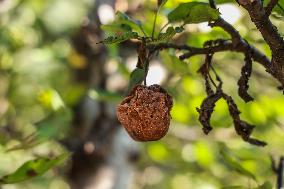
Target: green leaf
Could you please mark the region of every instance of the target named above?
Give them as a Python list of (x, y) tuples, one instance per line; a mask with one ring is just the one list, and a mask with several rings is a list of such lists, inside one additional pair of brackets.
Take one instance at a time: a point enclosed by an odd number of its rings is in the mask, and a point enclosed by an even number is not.
[(220, 14), (218, 10), (211, 8), (209, 4), (205, 3), (197, 2), (190, 2), (188, 3), (183, 3), (181, 4), (176, 8), (168, 14), (168, 18), (169, 22), (178, 22), (182, 21), (187, 24), (190, 23), (199, 23), (208, 21), (217, 20), (218, 19)]
[(268, 181), (266, 181), (266, 182), (259, 186), (260, 187), (254, 188), (257, 189), (272, 189), (273, 188), (272, 184)]
[(129, 25), (130, 27), (134, 29), (135, 28), (139, 27), (139, 29), (142, 25), (142, 22), (140, 20), (136, 20), (131, 18), (127, 15), (126, 14), (119, 11), (116, 14), (118, 18), (118, 20), (122, 23)]
[(168, 27), (165, 33), (160, 33), (158, 37), (157, 41), (155, 41), (155, 43), (160, 42), (164, 42), (169, 40), (172, 39), (173, 36), (178, 33), (180, 33), (185, 29), (182, 27), (178, 27), (172, 28), (174, 27)]
[(233, 169), (239, 173), (243, 175), (253, 179), (254, 180), (256, 180), (256, 178), (250, 171), (246, 170), (236, 158), (231, 154), (230, 154), (224, 150), (220, 150), (222, 151), (220, 152), (222, 156), (225, 163), (226, 164)]
[(120, 43), (129, 39), (137, 39), (138, 37), (138, 33), (136, 32), (127, 32), (123, 34), (118, 36), (111, 36), (107, 38), (100, 42), (99, 43), (109, 44), (113, 44)]
[(1, 178), (0, 181), (1, 184), (9, 184), (21, 182), (38, 176), (43, 175), (46, 171), (66, 160), (69, 156), (69, 155), (70, 154), (66, 153), (52, 159), (48, 158), (40, 158), (33, 160), (28, 161), (25, 163), (14, 172)]
[(172, 27), (168, 27), (166, 31), (166, 33), (161, 33), (158, 38), (158, 41), (166, 41), (172, 38), (176, 33), (175, 29)]
[(127, 92), (128, 94), (132, 89), (133, 87), (139, 84), (141, 84), (141, 83), (144, 79), (145, 74), (145, 70), (140, 68), (137, 68), (131, 73), (130, 78), (129, 84)]
[(65, 105), (60, 95), (55, 89), (49, 88), (50, 89), (41, 90), (38, 95), (38, 99), (41, 103), (44, 106), (55, 111), (59, 110), (60, 109), (65, 107)]
[(135, 20), (131, 18), (127, 15), (119, 11), (116, 13), (116, 17), (113, 23), (105, 25), (100, 26), (102, 27), (100, 28), (104, 30), (104, 31), (116, 34), (120, 34), (124, 32), (128, 32), (133, 30), (137, 32), (141, 30), (142, 26), (142, 25), (141, 21), (137, 20)]

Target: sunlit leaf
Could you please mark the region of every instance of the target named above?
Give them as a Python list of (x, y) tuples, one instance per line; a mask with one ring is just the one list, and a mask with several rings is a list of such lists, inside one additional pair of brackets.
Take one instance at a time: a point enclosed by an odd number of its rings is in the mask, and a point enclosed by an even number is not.
[(41, 91), (40, 91), (38, 95), (38, 98), (42, 105), (55, 111), (59, 110), (59, 109), (64, 107), (65, 105), (61, 97), (57, 91), (53, 89), (46, 89)]
[(53, 167), (61, 163), (66, 160), (69, 156), (69, 154), (63, 154), (53, 159), (47, 158), (40, 158), (33, 160), (28, 161), (25, 163), (14, 172), (1, 178), (0, 181), (1, 184), (9, 184), (21, 182), (35, 177), (43, 175), (44, 173)]
[(220, 14), (218, 10), (211, 8), (209, 4), (205, 3), (197, 2), (190, 2), (188, 3), (183, 3), (181, 4), (171, 12), (168, 14), (168, 18), (169, 22), (178, 22), (182, 21), (185, 23), (198, 23), (215, 20), (218, 19)]
[(142, 24), (141, 21), (137, 20), (135, 20), (131, 18), (126, 14), (119, 11), (118, 10), (116, 14), (118, 18), (120, 21), (125, 21), (125, 24), (127, 24), (132, 27), (134, 27), (139, 26), (139, 28)]
[(127, 15), (126, 14), (119, 11), (117, 11), (115, 20), (110, 24), (100, 26), (102, 27), (100, 28), (107, 32), (119, 34), (119, 33), (128, 32), (133, 30), (137, 32), (141, 30), (142, 29), (142, 25), (141, 21), (137, 20), (131, 18)]

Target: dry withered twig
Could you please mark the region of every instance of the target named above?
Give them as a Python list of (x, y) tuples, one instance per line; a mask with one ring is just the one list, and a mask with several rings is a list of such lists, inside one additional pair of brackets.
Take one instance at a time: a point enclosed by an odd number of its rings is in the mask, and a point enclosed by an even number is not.
[(223, 92), (222, 96), (226, 101), (228, 105), (230, 114), (233, 120), (233, 121), (237, 134), (241, 136), (243, 140), (251, 144), (259, 146), (265, 146), (266, 144), (266, 143), (257, 139), (251, 138), (252, 131), (256, 127), (250, 124), (245, 121), (241, 120), (239, 115), (240, 115), (241, 112), (239, 111), (237, 106), (233, 100), (232, 97), (224, 93)]
[(214, 110), (215, 105), (218, 100), (222, 98), (222, 94), (220, 90), (217, 90), (217, 92), (213, 94), (207, 96), (203, 101), (200, 108), (196, 108), (199, 114), (199, 120), (203, 127), (203, 130), (205, 134), (208, 134), (212, 129), (212, 125), (211, 127), (210, 122), (211, 116)]
[(252, 62), (251, 57), (249, 53), (248, 52), (245, 56), (245, 64), (242, 68), (241, 72), (241, 76), (238, 82), (239, 90), (238, 88), (238, 93), (241, 98), (246, 102), (253, 101), (253, 98), (248, 94), (248, 90), (249, 86), (248, 84), (249, 78), (251, 74), (252, 70)]
[[(255, 126), (252, 125), (240, 119), (240, 112), (232, 97), (223, 92), (222, 87), (222, 80), (214, 69), (212, 65), (212, 54), (207, 54), (205, 60), (205, 62), (197, 72), (201, 73), (205, 80), (205, 84), (206, 88), (207, 96), (203, 101), (200, 108), (196, 108), (199, 113), (199, 120), (203, 127), (204, 134), (208, 134), (212, 130), (212, 126), (210, 125), (210, 121), (212, 113), (213, 113), (216, 102), (222, 98), (226, 101), (229, 108), (230, 116), (232, 117), (235, 129), (237, 134), (241, 136), (243, 140), (251, 144), (259, 146), (264, 146), (267, 144), (264, 142), (250, 137)], [(219, 83), (217, 87), (212, 79), (210, 80), (216, 88), (216, 93), (212, 89), (208, 78), (211, 78), (209, 73), (210, 69), (215, 73), (216, 79)], [(250, 74), (249, 75), (244, 73), (246, 78), (244, 78), (242, 85), (247, 85), (248, 78)], [(248, 64), (244, 71), (251, 72), (251, 68)], [(246, 63), (251, 64), (251, 60), (248, 55), (246, 58)], [(247, 90), (246, 86), (245, 88), (241, 90)]]

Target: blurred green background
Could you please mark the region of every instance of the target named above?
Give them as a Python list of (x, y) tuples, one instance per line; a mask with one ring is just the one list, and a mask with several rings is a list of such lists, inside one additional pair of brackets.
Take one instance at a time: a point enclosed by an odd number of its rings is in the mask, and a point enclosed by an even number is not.
[[(87, 0), (0, 0), (0, 153), (0, 177), (12, 172), (26, 161), (39, 157), (49, 157), (75, 150), (67, 147), (65, 138), (69, 143), (81, 138), (84, 142), (85, 134), (81, 134), (74, 118), (76, 113), (75, 109), (85, 97), (100, 104), (110, 104), (112, 111), (122, 98), (127, 87), (130, 73), (134, 69), (137, 58), (135, 47), (131, 42), (106, 46), (94, 44), (107, 35), (100, 30), (100, 22), (105, 24), (113, 19), (115, 11), (125, 12), (133, 18), (141, 20), (146, 33), (150, 34), (152, 30), (156, 0), (119, 0), (115, 2)], [(265, 148), (256, 147), (244, 142), (236, 135), (224, 99), (218, 102), (211, 120), (214, 129), (207, 137), (203, 134), (196, 109), (206, 97), (202, 77), (196, 72), (204, 60), (204, 56), (196, 56), (182, 62), (176, 58), (177, 52), (170, 50), (164, 50), (151, 62), (147, 84), (162, 84), (174, 98), (174, 106), (171, 113), (172, 120), (169, 132), (161, 141), (134, 144), (139, 151), (139, 159), (133, 166), (129, 189), (202, 189), (237, 188), (256, 188), (268, 181), (275, 187), (276, 177), (271, 168), (271, 156), (278, 160), (284, 153), (284, 99), (275, 80), (269, 76), (261, 66), (254, 63), (249, 92), (256, 99), (246, 105), (237, 94), (237, 83), (243, 63), (243, 54), (229, 52), (219, 53), (214, 57), (214, 66), (224, 81), (224, 90), (234, 98), (242, 113), (240, 117), (257, 126), (253, 135), (269, 143)], [(242, 36), (270, 57), (269, 49), (250, 20), (246, 12), (235, 3), (222, 3), (219, 8), (222, 17), (235, 26)], [(66, 189), (73, 188), (68, 177), (72, 162), (71, 158), (62, 165), (57, 166), (42, 176), (20, 183), (0, 186), (4, 189)], [(187, 25), (185, 32), (176, 36), (173, 41), (177, 43), (186, 43), (200, 48), (206, 40), (230, 37), (220, 28), (210, 29), (206, 23)], [(184, 0), (169, 0), (158, 16), (157, 25), (160, 29), (167, 21), (166, 14)], [(86, 34), (94, 54), (84, 54), (84, 49), (75, 46), (83, 40), (76, 36)], [(284, 31), (283, 17), (274, 13), (272, 19), (282, 35)], [(100, 51), (106, 52), (103, 64), (99, 64), (105, 75), (98, 75), (95, 69)], [(100, 186), (92, 186), (81, 188), (107, 189), (106, 183)], [(94, 35), (90, 32), (83, 32), (86, 25), (98, 33)], [(92, 80), (98, 77), (103, 77), (103, 86)], [(89, 174), (95, 174), (96, 168)], [(115, 146), (109, 143), (109, 148)]]

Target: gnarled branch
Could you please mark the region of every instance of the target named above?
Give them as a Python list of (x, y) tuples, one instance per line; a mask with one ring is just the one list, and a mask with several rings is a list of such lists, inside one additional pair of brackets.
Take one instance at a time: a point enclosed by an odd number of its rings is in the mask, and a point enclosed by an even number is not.
[(217, 45), (210, 47), (199, 48), (186, 45), (180, 45), (169, 43), (161, 43), (153, 45), (148, 45), (148, 48), (152, 48), (151, 49), (156, 51), (158, 50), (169, 49), (169, 48), (186, 51), (188, 51), (179, 57), (182, 60), (189, 58), (192, 56), (196, 55), (205, 54), (210, 54), (218, 52), (230, 51), (244, 53), (244, 54), (249, 51), (251, 51), (251, 56), (253, 60), (259, 63), (266, 68), (269, 68), (271, 65), (271, 63), (267, 56), (266, 56), (256, 48), (252, 46), (244, 41), (242, 41), (236, 46), (229, 40), (223, 40)]
[(238, 2), (247, 10), (253, 23), (254, 23), (262, 35), (264, 39), (269, 46), (272, 51), (272, 52), (276, 51), (280, 49), (284, 50), (284, 41), (283, 39), (278, 32), (277, 28), (273, 25), (266, 13), (261, 1), (259, 0), (249, 1), (251, 0), (239, 0)]

